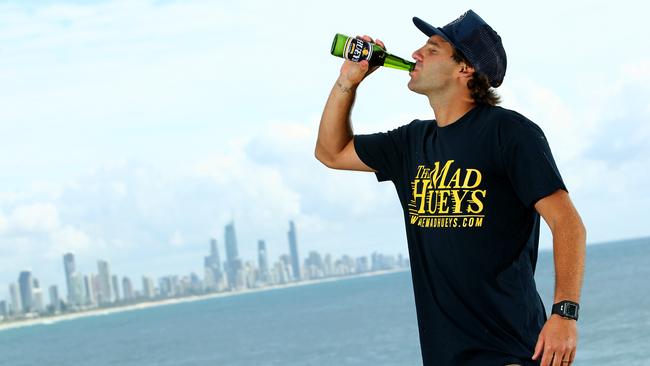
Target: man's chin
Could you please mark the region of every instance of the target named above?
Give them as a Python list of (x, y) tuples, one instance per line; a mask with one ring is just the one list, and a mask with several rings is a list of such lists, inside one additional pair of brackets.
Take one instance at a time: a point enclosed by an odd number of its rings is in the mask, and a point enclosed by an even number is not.
[(422, 94), (422, 91), (417, 86), (415, 82), (414, 82), (412, 78), (408, 83), (407, 85), (408, 89), (409, 89), (414, 92), (420, 94)]

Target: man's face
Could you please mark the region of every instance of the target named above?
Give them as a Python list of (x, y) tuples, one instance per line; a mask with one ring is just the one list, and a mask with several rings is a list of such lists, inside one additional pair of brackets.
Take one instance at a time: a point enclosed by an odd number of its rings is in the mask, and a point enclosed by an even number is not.
[(425, 45), (415, 51), (412, 56), (416, 63), (414, 70), (410, 72), (411, 79), (408, 84), (409, 89), (417, 93), (426, 95), (437, 94), (449, 87), (452, 83), (456, 72), (461, 66), (452, 59), (453, 51), (452, 45), (438, 35), (434, 35), (428, 39)]

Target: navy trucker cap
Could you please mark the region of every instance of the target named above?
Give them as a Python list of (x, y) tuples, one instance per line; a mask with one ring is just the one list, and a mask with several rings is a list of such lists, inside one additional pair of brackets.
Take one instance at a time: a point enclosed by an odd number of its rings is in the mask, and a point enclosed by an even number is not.
[(450, 43), (463, 54), (476, 70), (478, 72), (486, 75), (491, 86), (496, 88), (502, 83), (504, 78), (507, 64), (506, 54), (499, 35), (481, 18), (473, 10), (468, 10), (457, 19), (442, 27), (435, 27), (417, 17), (412, 18), (416, 27), (429, 37), (436, 35), (440, 36)]

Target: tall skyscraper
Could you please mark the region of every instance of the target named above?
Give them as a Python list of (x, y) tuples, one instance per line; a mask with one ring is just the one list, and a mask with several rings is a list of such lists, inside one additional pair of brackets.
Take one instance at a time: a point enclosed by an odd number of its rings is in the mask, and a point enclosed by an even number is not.
[(60, 301), (59, 297), (58, 288), (56, 285), (51, 285), (49, 288), (50, 303), (52, 310), (52, 311), (57, 312), (60, 310)]
[(258, 240), (258, 262), (260, 281), (263, 283), (269, 283), (269, 274), (268, 257), (265, 242), (264, 240)]
[(66, 253), (63, 257), (65, 275), (67, 290), (67, 298), (69, 304), (73, 304), (80, 305), (79, 300), (79, 295), (81, 294), (76, 293), (77, 286), (75, 285), (73, 277), (76, 270), (75, 259), (73, 253)]
[(22, 313), (23, 311), (22, 303), (20, 294), (19, 289), (16, 285), (17, 284), (12, 283), (9, 287), (10, 294), (11, 300), (11, 312), (14, 316), (15, 315)]
[(3, 300), (4, 301), (0, 301), (0, 318), (3, 318), (8, 316), (8, 313), (7, 302)]
[(23, 312), (27, 313), (33, 311), (33, 281), (32, 276), (30, 271), (22, 271), (19, 276), (19, 280), (18, 280), (20, 292), (20, 296), (22, 305)]
[(190, 276), (190, 280), (191, 292), (193, 294), (198, 294), (202, 293), (202, 289), (203, 285), (200, 280), (197, 274), (193, 272), (192, 272)]
[(204, 290), (209, 292), (212, 291), (216, 291), (217, 286), (214, 276), (215, 278), (212, 268), (211, 268), (206, 265), (205, 267), (204, 265), (204, 283), (205, 287)]
[(97, 300), (100, 305), (107, 304), (112, 301), (111, 280), (109, 266), (108, 262), (103, 260), (99, 260), (97, 264), (98, 266), (98, 283)]
[(122, 287), (124, 295), (124, 300), (126, 301), (130, 301), (135, 299), (135, 296), (133, 286), (131, 281), (128, 277), (124, 277), (122, 283)]
[(112, 279), (112, 292), (114, 296), (114, 301), (119, 303), (120, 299), (119, 280), (117, 275), (113, 275), (111, 279)]
[(151, 277), (143, 276), (142, 280), (143, 288), (143, 297), (147, 299), (153, 299), (155, 296), (155, 291), (154, 282), (152, 278)]
[(181, 293), (181, 289), (180, 282), (178, 276), (166, 276), (159, 278), (159, 291), (161, 297), (173, 297), (177, 296)]
[(331, 255), (329, 253), (325, 255), (324, 262), (324, 271), (326, 276), (331, 276), (333, 272), (334, 268), (333, 266), (332, 259)]
[(292, 271), (295, 279), (297, 281), (301, 280), (300, 263), (297, 246), (296, 231), (295, 226), (293, 221), (290, 221), (290, 228), (288, 232), (288, 237), (291, 260)]
[(287, 254), (280, 255), (279, 261), (275, 263), (275, 267), (277, 276), (277, 283), (282, 284), (289, 282), (293, 276), (291, 272), (290, 259)]
[(219, 291), (224, 286), (222, 285), (223, 279), (223, 273), (221, 269), (221, 263), (216, 239), (212, 238), (210, 241), (210, 255), (204, 258), (205, 280), (206, 288), (210, 291)]
[(85, 294), (84, 296), (86, 305), (92, 305), (96, 304), (96, 293), (94, 289), (92, 278), (92, 273), (90, 276), (86, 275), (83, 276), (84, 290)]
[(254, 263), (250, 261), (246, 261), (248, 262), (244, 263), (242, 274), (242, 282), (246, 288), (255, 288), (256, 286), (256, 276)]
[(210, 255), (212, 266), (219, 270), (221, 270), (221, 263), (218, 249), (217, 240), (213, 238), (210, 241)]
[(238, 283), (239, 273), (242, 269), (242, 263), (238, 256), (238, 247), (235, 232), (234, 221), (225, 226), (225, 233), (226, 263), (227, 268), (226, 269), (228, 280), (228, 284), (231, 289), (239, 287)]
[(74, 299), (70, 303), (73, 307), (77, 307), (82, 306), (86, 303), (86, 294), (84, 278), (82, 274), (78, 272), (74, 272), (71, 276), (71, 282), (73, 286), (73, 293)]
[(225, 226), (225, 240), (226, 258), (227, 262), (231, 262), (238, 259), (238, 249), (235, 231), (234, 221)]

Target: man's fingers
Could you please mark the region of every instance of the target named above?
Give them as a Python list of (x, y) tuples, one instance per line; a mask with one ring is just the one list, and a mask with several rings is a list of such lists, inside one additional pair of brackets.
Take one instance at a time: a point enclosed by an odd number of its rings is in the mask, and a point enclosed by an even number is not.
[(554, 353), (554, 357), (553, 361), (552, 366), (559, 366), (566, 365), (566, 363), (563, 364), (562, 361), (564, 361), (566, 356), (561, 352), (560, 353), (559, 351)]
[(359, 36), (361, 35), (356, 35), (355, 38), (361, 39), (367, 42), (374, 43), (378, 44), (380, 46), (385, 49), (386, 49), (386, 47), (384, 43), (380, 40), (379, 39), (373, 40), (373, 38), (367, 35)]
[(536, 360), (539, 356), (543, 348), (544, 343), (542, 338), (539, 338), (535, 347), (534, 355), (532, 357), (533, 360)]
[(540, 366), (550, 366), (550, 362), (552, 361), (552, 354), (547, 353), (549, 352), (544, 352), (542, 355), (542, 360), (541, 358)]
[(361, 38), (365, 41), (369, 42), (374, 43), (373, 39), (370, 36), (366, 35), (365, 35)]
[(570, 362), (568, 363), (564, 363), (566, 364), (562, 366), (572, 365), (575, 358), (576, 349), (574, 348), (570, 354), (568, 359)]
[(554, 355), (554, 352), (552, 348), (546, 343), (543, 352), (543, 356), (540, 365), (543, 366), (551, 366), (557, 356), (558, 355)]

